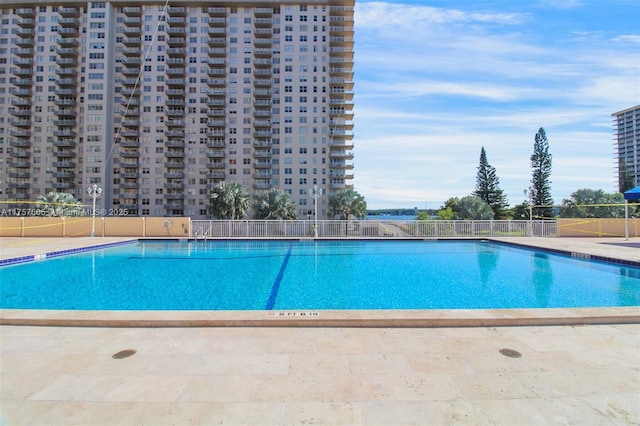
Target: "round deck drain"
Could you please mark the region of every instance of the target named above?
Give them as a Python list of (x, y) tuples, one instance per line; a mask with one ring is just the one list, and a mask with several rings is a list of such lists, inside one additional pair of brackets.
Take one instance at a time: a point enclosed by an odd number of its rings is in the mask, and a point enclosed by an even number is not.
[(127, 349), (118, 352), (112, 355), (113, 360), (114, 359), (121, 359), (130, 357), (136, 353), (138, 351), (131, 349)]
[(500, 349), (499, 352), (503, 355), (507, 357), (514, 358), (518, 358), (522, 356), (522, 354), (516, 350), (504, 348), (505, 349)]

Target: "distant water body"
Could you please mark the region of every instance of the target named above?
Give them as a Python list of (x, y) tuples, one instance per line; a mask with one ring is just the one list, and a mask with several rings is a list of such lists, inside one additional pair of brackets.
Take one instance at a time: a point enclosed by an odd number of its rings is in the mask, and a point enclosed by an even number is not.
[(416, 215), (368, 215), (367, 217), (366, 215), (366, 220), (376, 220), (380, 221), (384, 220), (401, 221), (413, 221), (416, 219)]

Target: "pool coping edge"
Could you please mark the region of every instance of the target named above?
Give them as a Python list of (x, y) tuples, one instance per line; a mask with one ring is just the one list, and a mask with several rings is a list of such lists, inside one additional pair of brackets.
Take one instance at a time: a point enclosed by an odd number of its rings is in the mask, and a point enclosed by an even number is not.
[(0, 325), (52, 326), (101, 327), (304, 327), (447, 327), (468, 327), (560, 325), (627, 324), (640, 324), (640, 309), (636, 307), (608, 307), (601, 308), (499, 309), (421, 310), (359, 310), (347, 311), (329, 310), (307, 311), (294, 310), (288, 311), (68, 311), (0, 309)]

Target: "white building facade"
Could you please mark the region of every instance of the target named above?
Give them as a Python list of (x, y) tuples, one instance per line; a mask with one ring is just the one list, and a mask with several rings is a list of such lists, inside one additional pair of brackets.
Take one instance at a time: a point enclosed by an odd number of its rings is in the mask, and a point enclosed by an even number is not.
[(627, 173), (627, 180), (631, 181), (633, 187), (640, 186), (640, 104), (636, 106), (619, 111), (612, 114), (614, 118), (614, 132), (616, 157), (618, 162), (618, 181), (620, 186), (625, 177), (620, 175)]
[(302, 219), (313, 214), (314, 200), (309, 191), (315, 185), (324, 191), (318, 202), (318, 217), (327, 218), (329, 197), (339, 190), (353, 187), (353, 22), (354, 0), (260, 1), (228, 0), (219, 3), (174, 0), (169, 2), (127, 1), (102, 2), (66, 1), (28, 3), (5, 0), (0, 5), (0, 197), (7, 206), (24, 206), (50, 191), (69, 192), (88, 206), (92, 202), (86, 188), (96, 184), (104, 190), (97, 201), (100, 209), (136, 216), (176, 216), (207, 218), (211, 190), (224, 180), (242, 184), (253, 196), (274, 187), (290, 194)]

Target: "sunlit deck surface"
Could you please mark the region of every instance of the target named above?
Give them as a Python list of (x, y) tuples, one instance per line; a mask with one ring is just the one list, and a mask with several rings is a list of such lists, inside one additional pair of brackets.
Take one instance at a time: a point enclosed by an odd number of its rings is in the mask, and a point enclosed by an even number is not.
[[(2, 310), (0, 333), (0, 425), (30, 424), (353, 424), (357, 425), (444, 424), (640, 424), (640, 307), (622, 308), (425, 311), (321, 311), (311, 316), (293, 312), (97, 312)], [(507, 238), (507, 242), (630, 262), (640, 262), (640, 239), (608, 238)], [(131, 238), (4, 238), (0, 240), (0, 260), (128, 240)], [(122, 350), (135, 350), (133, 355), (118, 359)]]

